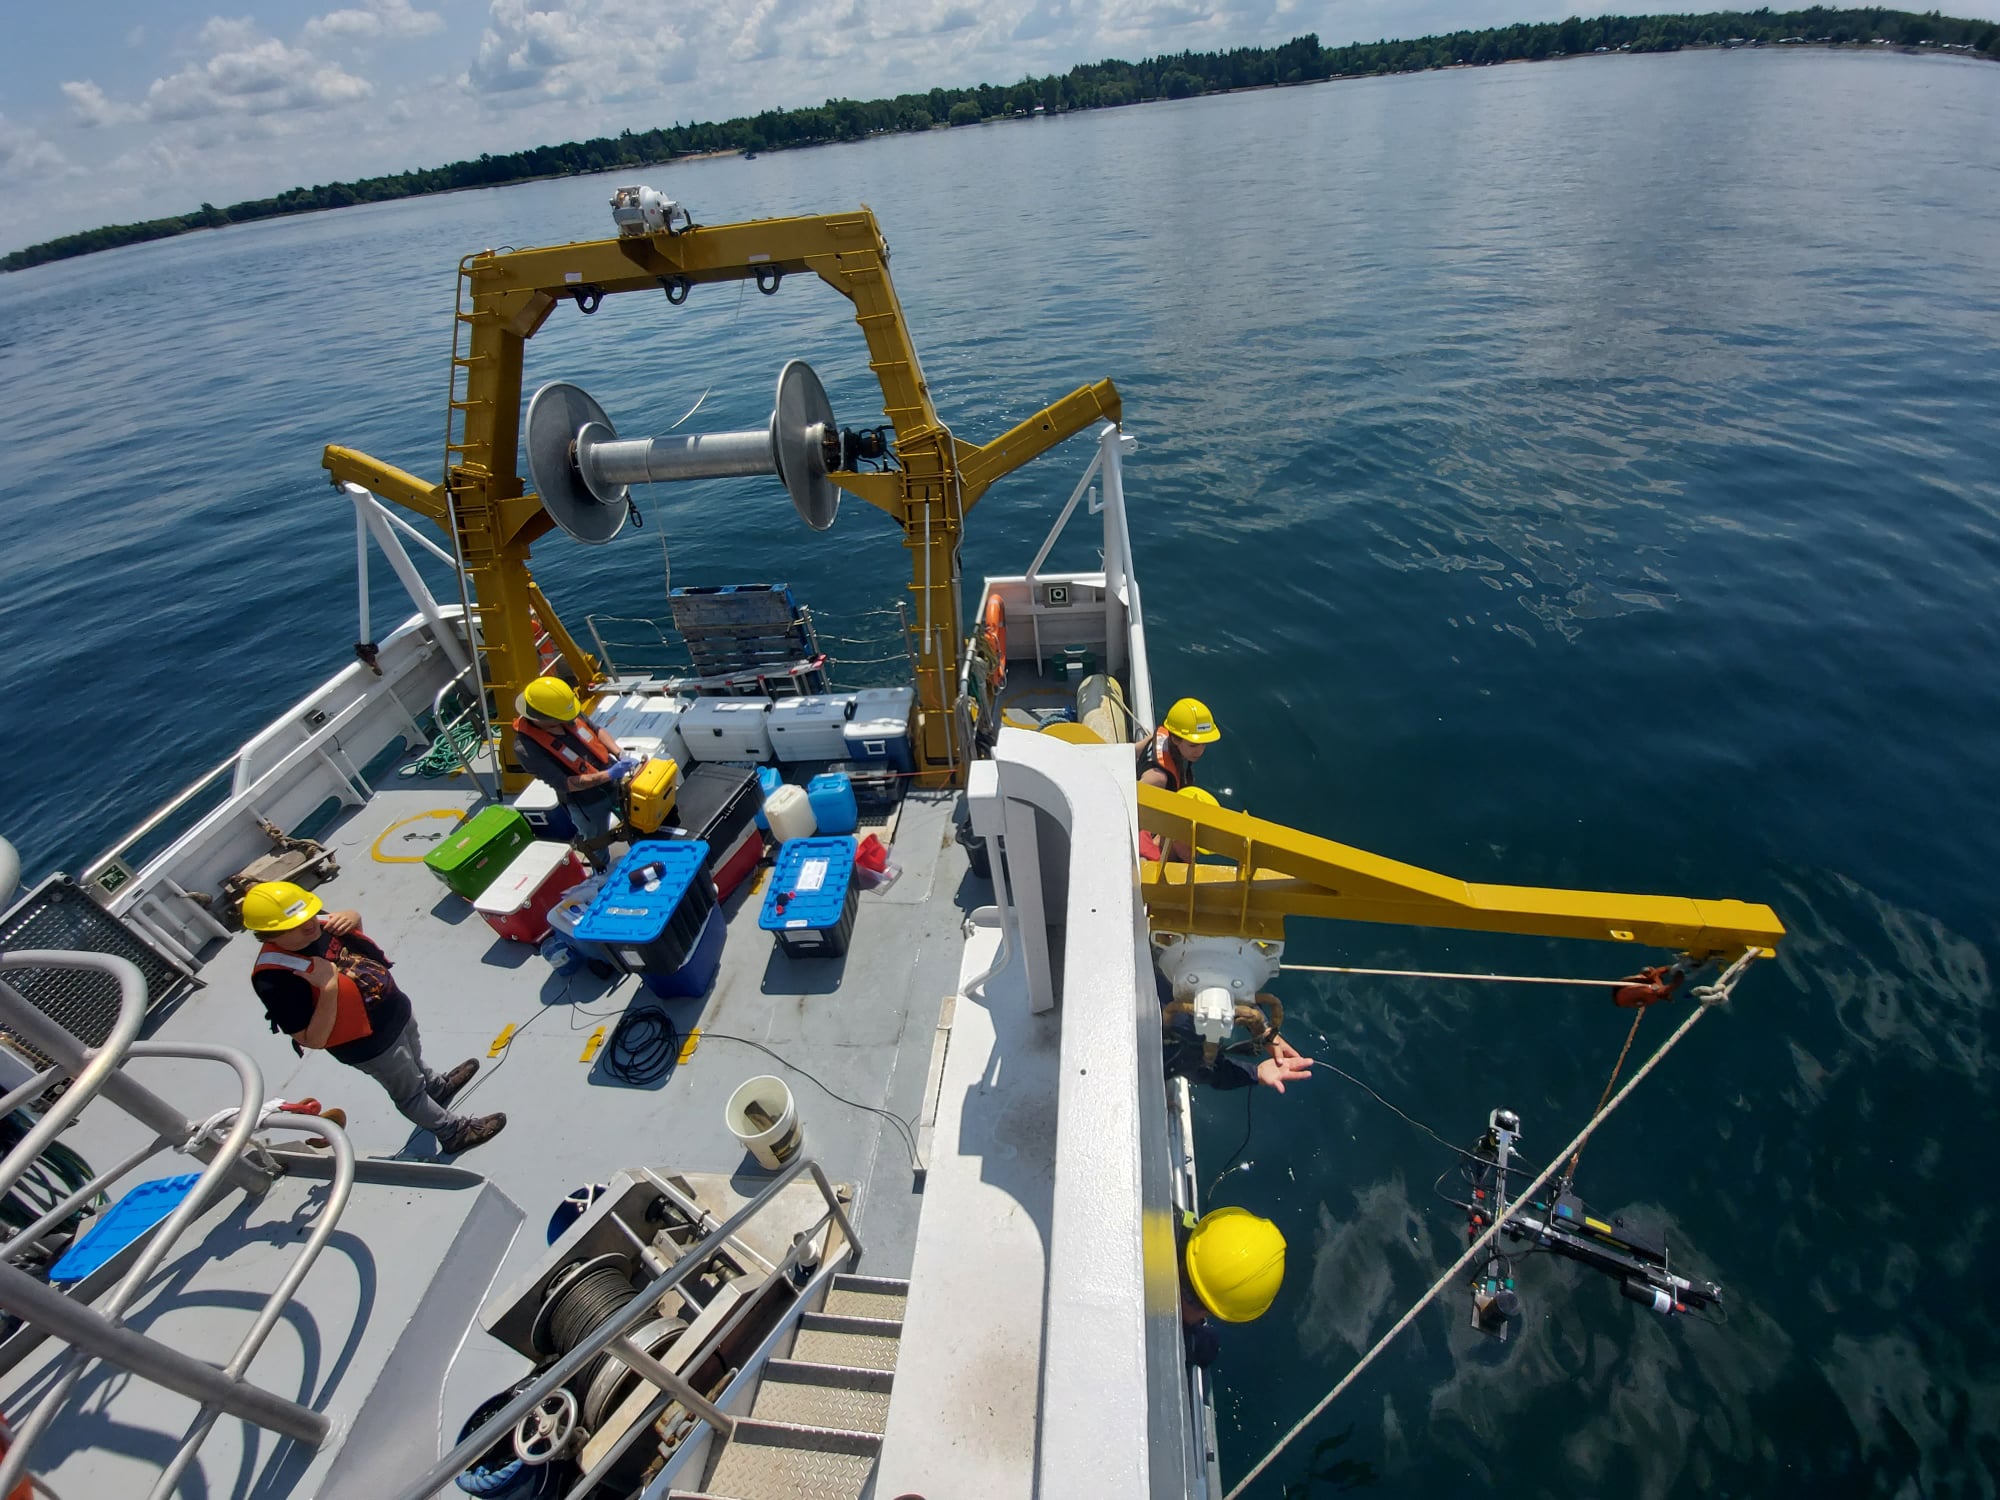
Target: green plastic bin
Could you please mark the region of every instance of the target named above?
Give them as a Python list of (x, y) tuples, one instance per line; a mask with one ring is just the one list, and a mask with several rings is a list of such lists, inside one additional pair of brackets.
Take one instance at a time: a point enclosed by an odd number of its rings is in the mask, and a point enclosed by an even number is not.
[(426, 865), (451, 891), (468, 900), (476, 899), (534, 838), (533, 830), (523, 816), (513, 808), (496, 806), (485, 809), (464, 823), (423, 860)]

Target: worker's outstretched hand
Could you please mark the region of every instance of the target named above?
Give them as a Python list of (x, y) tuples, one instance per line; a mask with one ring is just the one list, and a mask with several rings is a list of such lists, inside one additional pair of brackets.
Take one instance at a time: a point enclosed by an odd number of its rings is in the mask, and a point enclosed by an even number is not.
[(1314, 1060), (1304, 1056), (1279, 1036), (1271, 1039), (1271, 1056), (1259, 1063), (1256, 1073), (1259, 1082), (1283, 1094), (1288, 1083), (1302, 1082), (1310, 1077)]
[(343, 936), (358, 930), (361, 920), (359, 912), (350, 909), (324, 912), (320, 918), (322, 926), (329, 932), (338, 936)]

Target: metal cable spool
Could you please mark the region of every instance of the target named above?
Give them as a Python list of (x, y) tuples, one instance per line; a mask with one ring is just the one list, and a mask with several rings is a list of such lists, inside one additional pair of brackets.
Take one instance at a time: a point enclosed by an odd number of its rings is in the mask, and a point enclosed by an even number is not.
[[(595, 1367), (596, 1374), (586, 1387), (582, 1407), (584, 1422), (591, 1431), (597, 1431), (615, 1411), (642, 1378), (613, 1353), (608, 1353)], [(689, 1326), (681, 1319), (663, 1317), (640, 1327), (630, 1336), (634, 1345), (652, 1358), (661, 1359)]]
[[(531, 1329), (531, 1342), (538, 1355), (554, 1358), (571, 1351), (627, 1305), (634, 1295), (630, 1256), (610, 1253), (568, 1266), (551, 1281)], [(581, 1368), (567, 1386), (580, 1393), (588, 1391), (603, 1372), (609, 1356), (600, 1355)]]
[(787, 490), (801, 519), (814, 530), (827, 530), (834, 522), (841, 494), (830, 476), (840, 466), (841, 434), (824, 387), (810, 366), (794, 359), (779, 375), (771, 417), (763, 427), (730, 433), (688, 434), (621, 440), (604, 409), (582, 389), (566, 382), (547, 383), (530, 399), (521, 445), (544, 509), (559, 527), (578, 541), (601, 545), (617, 535), (633, 512), (630, 485), (707, 478), (776, 475)]

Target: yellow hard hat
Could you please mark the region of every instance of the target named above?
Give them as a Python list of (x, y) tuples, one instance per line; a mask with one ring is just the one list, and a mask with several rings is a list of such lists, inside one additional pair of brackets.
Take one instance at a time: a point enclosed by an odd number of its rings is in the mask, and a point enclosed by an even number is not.
[(581, 706), (573, 689), (560, 679), (552, 677), (538, 677), (527, 686), (522, 695), (523, 702), (528, 710), (541, 717), (567, 723), (574, 721), (581, 713)]
[(1189, 743), (1204, 744), (1220, 739), (1220, 733), (1207, 706), (1199, 700), (1184, 698), (1175, 703), (1167, 713), (1163, 726), (1174, 736)]
[(1220, 807), (1220, 803), (1215, 796), (1199, 786), (1189, 785), (1179, 789), (1178, 795), (1207, 806), (1214, 807)]
[(1216, 1317), (1231, 1324), (1253, 1321), (1267, 1311), (1282, 1286), (1286, 1242), (1274, 1223), (1233, 1205), (1211, 1211), (1196, 1224), (1187, 1243), (1185, 1263), (1188, 1279), (1202, 1304)]
[(291, 882), (265, 882), (253, 886), (245, 895), (242, 905), (242, 920), (247, 930), (258, 933), (274, 933), (292, 930), (317, 916), (323, 908), (323, 903), (315, 894)]

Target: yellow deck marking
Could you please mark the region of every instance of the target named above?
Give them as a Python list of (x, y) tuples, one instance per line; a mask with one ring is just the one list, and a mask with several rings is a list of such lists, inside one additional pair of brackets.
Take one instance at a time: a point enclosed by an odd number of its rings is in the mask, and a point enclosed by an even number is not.
[[(376, 838), (370, 850), (374, 861), (386, 863), (421, 863), (429, 851), (415, 855), (389, 855), (382, 852), (382, 844), (392, 834), (412, 823), (434, 818), (449, 818), (456, 822), (465, 816), (464, 810), (456, 808), (439, 808), (425, 811), (410, 815), (390, 825)], [(405, 841), (412, 837), (405, 834)]]
[(684, 1064), (689, 1060), (696, 1050), (702, 1033), (698, 1027), (689, 1032), (678, 1055), (677, 1065)]
[(490, 1047), (487, 1054), (489, 1058), (497, 1057), (505, 1050), (517, 1028), (510, 1022), (498, 1035)]
[(601, 1025), (596, 1028), (587, 1041), (580, 1056), (580, 1061), (584, 1063), (591, 1063), (605, 1040), (606, 1028)]

